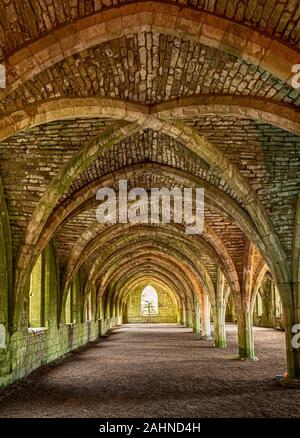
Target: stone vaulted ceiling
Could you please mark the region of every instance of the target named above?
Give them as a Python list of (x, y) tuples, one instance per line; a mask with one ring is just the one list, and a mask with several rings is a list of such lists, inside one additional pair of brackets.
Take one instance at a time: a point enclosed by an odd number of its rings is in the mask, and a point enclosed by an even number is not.
[[(76, 272), (80, 271), (89, 286), (107, 287), (114, 282), (114, 266), (124, 261), (134, 270), (139, 261), (144, 270), (169, 272), (170, 266), (178, 260), (182, 282), (195, 281), (201, 289), (216, 293), (218, 268), (222, 271), (233, 293), (243, 292), (249, 250), (252, 246), (252, 271), (258, 270), (266, 263), (273, 276), (285, 283), (291, 275), (300, 174), (300, 155), (299, 92), (291, 85), (291, 67), (300, 56), (300, 4), (293, 0), (230, 0), (157, 2), (54, 0), (0, 0), (0, 58), (7, 70), (7, 87), (0, 90), (0, 172), (11, 232), (15, 294), (21, 298), (34, 263), (51, 240), (55, 242), (59, 262), (62, 287), (66, 289)], [(188, 237), (177, 225), (145, 226), (100, 226), (95, 219), (96, 191), (103, 185), (115, 187), (119, 179), (127, 179), (130, 187), (205, 187), (205, 228), (202, 236)]]
[[(130, 0), (48, 0), (8, 1), (1, 2), (0, 16), (1, 54), (3, 58), (25, 44), (65, 24), (74, 22), (82, 17), (89, 16), (96, 12), (108, 10), (112, 7), (133, 2)], [(260, 0), (173, 0), (168, 3), (191, 6), (198, 10), (207, 12), (244, 24), (248, 27), (260, 30), (280, 38), (298, 46), (300, 38), (300, 16), (299, 5), (296, 0), (284, 0), (280, 1)]]

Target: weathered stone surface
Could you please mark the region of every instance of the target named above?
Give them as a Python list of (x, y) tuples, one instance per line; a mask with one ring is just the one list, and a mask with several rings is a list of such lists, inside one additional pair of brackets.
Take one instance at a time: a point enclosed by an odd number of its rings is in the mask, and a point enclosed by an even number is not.
[(183, 38), (150, 32), (144, 32), (112, 40), (74, 55), (37, 75), (9, 95), (0, 105), (3, 111), (12, 111), (43, 100), (70, 96), (85, 97), (110, 97), (145, 103), (156, 103), (182, 97), (203, 94), (223, 94), (253, 96), (298, 104), (299, 98), (298, 92), (263, 69), (236, 56), (225, 53), (219, 49), (206, 46)]
[[(0, 321), (5, 328), (6, 345), (1, 350), (0, 384), (5, 385), (27, 374), (36, 368), (100, 336), (123, 320), (129, 296), (139, 302), (141, 288), (150, 283), (173, 297), (172, 307), (167, 299), (161, 304), (169, 309), (164, 316), (167, 320), (182, 323), (205, 336), (210, 337), (210, 315), (215, 325), (214, 345), (221, 348), (226, 346), (225, 317), (228, 302), (227, 316), (238, 323), (238, 354), (244, 359), (255, 359), (252, 314), (256, 324), (277, 325), (284, 309), (287, 345), (291, 345), (292, 325), (299, 322), (300, 209), (298, 203), (300, 180), (300, 140), (299, 91), (291, 87), (291, 68), (298, 60), (300, 12), (295, 0), (250, 1), (220, 0), (211, 1), (137, 2), (57, 0), (0, 1), (0, 57), (7, 66), (7, 87), (0, 90)], [(141, 187), (150, 192), (151, 188), (205, 187), (204, 229), (201, 235), (187, 235), (182, 224), (99, 224), (96, 220), (96, 190), (103, 186), (117, 188), (119, 179), (128, 180), (128, 188)], [(295, 349), (287, 348), (288, 378), (300, 378), (300, 355)], [(261, 297), (266, 298), (263, 313), (258, 309)], [(278, 307), (280, 311), (278, 320), (269, 316)]]
[[(0, 17), (1, 52), (2, 57), (14, 51), (23, 44), (57, 28), (63, 24), (73, 22), (84, 16), (88, 16), (95, 12), (105, 10), (112, 6), (125, 3), (106, 0), (89, 1), (55, 0), (45, 2), (41, 0), (34, 0), (23, 2), (19, 0), (12, 0), (1, 4)], [(173, 0), (175, 4), (184, 4), (197, 9), (220, 15), (238, 22), (246, 22), (249, 26), (275, 35), (295, 44), (299, 43), (299, 14), (297, 14), (297, 2), (290, 0), (281, 1), (274, 7), (274, 2), (259, 1), (237, 2), (233, 0), (218, 0), (210, 2), (205, 2), (198, 0), (187, 0), (183, 1)], [(132, 3), (132, 0), (126, 0), (126, 3)]]

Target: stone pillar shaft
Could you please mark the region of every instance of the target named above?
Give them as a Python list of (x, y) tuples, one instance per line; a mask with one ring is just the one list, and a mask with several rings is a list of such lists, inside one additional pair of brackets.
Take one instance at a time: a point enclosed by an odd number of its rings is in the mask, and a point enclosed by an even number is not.
[(238, 345), (239, 357), (242, 359), (256, 359), (254, 351), (253, 328), (253, 320), (251, 311), (245, 310), (238, 313), (237, 317), (238, 333)]
[(200, 317), (200, 311), (199, 304), (197, 301), (195, 304), (194, 321), (194, 325), (193, 330), (195, 333), (199, 333), (201, 332)]
[(226, 309), (224, 304), (222, 303), (215, 305), (214, 307), (213, 318), (214, 316), (214, 346), (218, 348), (225, 348), (226, 346), (226, 336), (225, 317), (225, 313)]
[(210, 304), (209, 299), (207, 294), (204, 294), (202, 302), (201, 313), (201, 334), (202, 339), (211, 339), (211, 335), (210, 316)]

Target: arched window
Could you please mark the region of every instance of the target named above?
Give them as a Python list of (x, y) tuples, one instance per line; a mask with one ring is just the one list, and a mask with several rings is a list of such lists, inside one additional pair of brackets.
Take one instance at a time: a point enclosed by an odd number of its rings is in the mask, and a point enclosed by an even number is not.
[(141, 296), (141, 312), (142, 316), (146, 316), (157, 315), (158, 313), (158, 296), (156, 291), (154, 287), (150, 285), (147, 285), (143, 290)]
[(73, 287), (71, 286), (69, 290), (68, 290), (65, 307), (65, 322), (66, 324), (70, 324), (74, 323), (74, 319), (73, 315), (74, 315), (73, 311), (74, 301)]
[(38, 328), (43, 326), (42, 315), (42, 307), (43, 303), (42, 296), (43, 290), (42, 259), (41, 255), (37, 260), (37, 261), (32, 271), (30, 279), (29, 304), (29, 326), (33, 328)]

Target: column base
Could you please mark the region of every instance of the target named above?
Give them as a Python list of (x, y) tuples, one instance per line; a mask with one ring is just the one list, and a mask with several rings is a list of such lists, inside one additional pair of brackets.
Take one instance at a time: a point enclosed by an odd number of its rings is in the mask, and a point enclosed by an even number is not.
[(211, 340), (214, 339), (210, 336), (204, 336), (200, 334), (199, 333), (197, 337), (196, 335), (196, 339), (201, 340)]
[(214, 343), (213, 347), (216, 348), (223, 349), (227, 348), (226, 342), (216, 342), (218, 343)]
[(282, 375), (283, 376), (276, 376), (276, 378), (277, 382), (281, 385), (289, 388), (300, 389), (300, 378), (290, 378), (286, 376)]
[(243, 357), (239, 356), (235, 356), (231, 359), (233, 360), (240, 361), (259, 361), (259, 358), (255, 356), (251, 357)]

